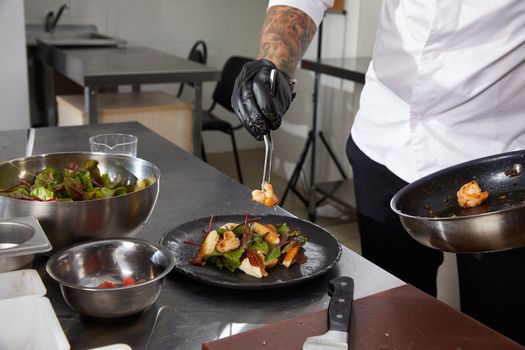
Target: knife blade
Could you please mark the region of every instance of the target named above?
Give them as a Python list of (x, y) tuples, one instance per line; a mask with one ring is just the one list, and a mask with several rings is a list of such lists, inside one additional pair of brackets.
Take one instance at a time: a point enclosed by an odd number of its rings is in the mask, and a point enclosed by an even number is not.
[(308, 337), (303, 345), (303, 350), (348, 350), (348, 327), (350, 323), (351, 312), (353, 300), (354, 282), (352, 278), (345, 276), (333, 278), (329, 283), (328, 288), (328, 293), (331, 297), (328, 309), (328, 332), (324, 334), (317, 336)]

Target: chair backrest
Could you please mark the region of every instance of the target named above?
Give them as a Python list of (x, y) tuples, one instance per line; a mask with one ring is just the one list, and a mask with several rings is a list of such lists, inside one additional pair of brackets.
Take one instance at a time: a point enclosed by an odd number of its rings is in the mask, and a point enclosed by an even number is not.
[(207, 63), (207, 47), (204, 41), (202, 40), (198, 40), (193, 46), (190, 51), (188, 58), (189, 60), (205, 64)]
[(234, 88), (235, 80), (241, 71), (244, 64), (253, 61), (254, 59), (245, 57), (237, 56), (231, 56), (225, 63), (222, 69), (220, 81), (217, 84), (213, 93), (212, 98), (214, 102), (220, 105), (224, 108), (234, 113), (235, 113), (231, 106), (231, 96)]
[[(188, 56), (188, 60), (189, 60), (200, 63), (205, 64), (207, 63), (207, 48), (206, 43), (202, 40), (198, 40), (192, 47)], [(183, 91), (184, 85), (184, 83), (181, 83), (179, 90), (176, 96), (179, 97), (181, 96)], [(191, 86), (193, 86), (192, 82), (188, 83)]]

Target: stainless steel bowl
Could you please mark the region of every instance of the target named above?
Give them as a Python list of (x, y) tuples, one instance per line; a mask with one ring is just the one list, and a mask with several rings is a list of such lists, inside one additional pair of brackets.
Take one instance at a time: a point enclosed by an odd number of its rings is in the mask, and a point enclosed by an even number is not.
[[(48, 261), (46, 267), (47, 272), (60, 286), (63, 297), (69, 306), (80, 313), (88, 316), (100, 318), (115, 318), (129, 316), (140, 312), (146, 309), (155, 302), (160, 292), (163, 279), (174, 267), (174, 260), (172, 254), (167, 248), (140, 239), (114, 239), (82, 243), (62, 250), (54, 254)], [(144, 282), (135, 285), (123, 287), (119, 286), (124, 277), (131, 277), (136, 280), (144, 280)], [(98, 287), (103, 281), (111, 281), (117, 284), (116, 288), (103, 289)]]
[(27, 216), (32, 216), (38, 219), (52, 244), (54, 249), (59, 249), (75, 243), (92, 239), (99, 239), (119, 237), (131, 237), (136, 234), (147, 220), (151, 214), (157, 199), (159, 190), (160, 170), (150, 162), (129, 156), (87, 152), (72, 152), (70, 153), (53, 153), (33, 156), (12, 160), (0, 165), (0, 188), (8, 188), (16, 184), (16, 179), (23, 178), (31, 173), (36, 173), (48, 166), (53, 166), (60, 170), (74, 162), (81, 165), (84, 160), (90, 159), (97, 160), (102, 173), (108, 173), (112, 179), (117, 178), (124, 181), (132, 181), (149, 177), (153, 177), (158, 180), (144, 189), (127, 194), (111, 198), (71, 202), (45, 202), (21, 200), (0, 196), (0, 218), (4, 219)]

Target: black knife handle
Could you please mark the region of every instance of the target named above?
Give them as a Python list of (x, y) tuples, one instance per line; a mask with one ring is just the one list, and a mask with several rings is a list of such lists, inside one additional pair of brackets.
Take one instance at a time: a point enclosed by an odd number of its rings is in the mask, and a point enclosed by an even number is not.
[(353, 301), (354, 283), (353, 279), (344, 275), (343, 277), (336, 277), (329, 282), (328, 289), (328, 293), (331, 297), (328, 309), (328, 326), (329, 330), (348, 332), (348, 328), (350, 321), (352, 305)]

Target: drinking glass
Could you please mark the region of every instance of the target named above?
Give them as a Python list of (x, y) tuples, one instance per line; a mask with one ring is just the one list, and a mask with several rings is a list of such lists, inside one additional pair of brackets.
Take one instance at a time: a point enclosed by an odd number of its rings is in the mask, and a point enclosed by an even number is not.
[(136, 136), (127, 134), (103, 134), (99, 135), (93, 136), (89, 139), (90, 144), (90, 148), (92, 152), (100, 152), (114, 154), (122, 154), (131, 156), (136, 157), (137, 153), (137, 147), (138, 139)]

